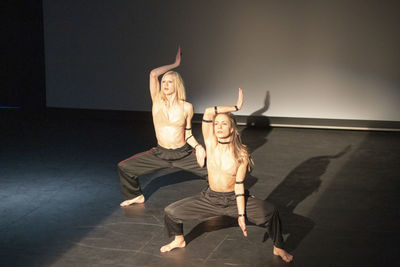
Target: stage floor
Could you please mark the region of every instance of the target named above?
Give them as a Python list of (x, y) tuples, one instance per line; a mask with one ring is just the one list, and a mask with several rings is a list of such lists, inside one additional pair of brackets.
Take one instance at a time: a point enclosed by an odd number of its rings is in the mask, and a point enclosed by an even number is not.
[[(255, 226), (248, 226), (248, 237), (244, 238), (234, 219), (217, 217), (205, 222), (194, 221), (183, 224), (188, 247), (163, 254), (158, 249), (171, 240), (166, 237), (163, 223), (164, 207), (170, 203), (197, 193), (207, 186), (206, 182), (191, 174), (170, 169), (144, 176), (140, 180), (147, 200), (146, 204), (120, 208), (119, 204), (122, 200), (116, 166), (118, 162), (136, 153), (150, 149), (155, 143), (152, 123), (142, 121), (78, 120), (69, 119), (25, 120), (5, 119), (0, 135), (0, 266), (241, 266), (288, 266), (272, 253), (271, 239), (264, 240), (265, 229)], [(273, 202), (280, 210), (284, 234), (288, 249), (294, 256), (293, 266), (400, 266), (398, 245), (400, 240), (400, 193), (400, 134), (393, 132), (372, 132), (275, 128), (241, 128), (244, 141), (250, 147), (256, 166), (245, 184), (256, 197)], [(195, 137), (201, 140), (200, 125), (194, 124)]]

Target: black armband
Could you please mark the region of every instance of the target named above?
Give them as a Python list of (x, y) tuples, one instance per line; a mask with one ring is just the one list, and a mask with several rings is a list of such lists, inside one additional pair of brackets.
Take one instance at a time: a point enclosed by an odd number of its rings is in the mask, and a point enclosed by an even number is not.
[(192, 130), (192, 128), (185, 128), (185, 130)]
[(238, 197), (245, 196), (245, 194), (235, 194), (236, 199)]
[(243, 181), (236, 181), (235, 184), (243, 184), (245, 182)]
[(214, 106), (215, 115), (216, 114), (218, 114), (217, 106)]
[(187, 140), (191, 138), (192, 136), (193, 138), (193, 135), (191, 135), (184, 140), (189, 141)]
[(200, 145), (198, 142), (193, 148), (196, 149), (196, 147)]
[(244, 214), (238, 214), (238, 217), (244, 217), (246, 215)]
[(203, 122), (208, 123), (212, 123), (213, 121), (212, 120), (208, 120), (202, 119)]

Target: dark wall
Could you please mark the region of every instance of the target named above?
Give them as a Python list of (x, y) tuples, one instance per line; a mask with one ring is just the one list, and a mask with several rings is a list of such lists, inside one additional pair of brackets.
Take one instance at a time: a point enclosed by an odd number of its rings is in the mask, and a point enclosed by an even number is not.
[(3, 39), (1, 47), (1, 54), (2, 62), (0, 72), (0, 106), (18, 106), (24, 109), (31, 110), (39, 110), (45, 108), (45, 79), (44, 56), (43, 19), (42, 1), (14, 1), (8, 0), (1, 3), (0, 27)]

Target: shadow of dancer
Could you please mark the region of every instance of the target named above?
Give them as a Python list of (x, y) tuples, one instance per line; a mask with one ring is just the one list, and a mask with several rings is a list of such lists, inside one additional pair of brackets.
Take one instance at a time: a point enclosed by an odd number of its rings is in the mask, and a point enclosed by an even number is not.
[[(295, 207), (319, 188), (322, 182), (321, 177), (326, 171), (331, 160), (341, 157), (349, 151), (352, 146), (347, 146), (344, 150), (335, 155), (318, 156), (309, 159), (302, 163), (289, 173), (285, 179), (277, 186), (265, 200), (274, 203), (278, 209), (284, 225), (283, 232), (285, 234), (289, 234), (289, 236), (285, 243), (288, 250), (290, 251), (295, 249), (309, 232), (311, 231), (315, 224), (310, 218), (294, 213)], [(267, 239), (267, 234), (263, 239)]]
[[(246, 121), (246, 126), (241, 132), (241, 137), (243, 142), (248, 148), (250, 153), (252, 153), (267, 142), (267, 136), (271, 131), (270, 122), (268, 117), (261, 115), (267, 111), (270, 105), (270, 94), (267, 90), (266, 94), (263, 107), (250, 114)], [(255, 177), (248, 173), (247, 173), (244, 185), (246, 189), (250, 189), (259, 179)]]
[(252, 153), (267, 142), (266, 136), (267, 137), (271, 130), (270, 122), (268, 117), (261, 115), (268, 110), (270, 103), (270, 94), (267, 90), (263, 107), (250, 114), (246, 121), (246, 127), (241, 132), (241, 137), (243, 142), (249, 149), (251, 154)]

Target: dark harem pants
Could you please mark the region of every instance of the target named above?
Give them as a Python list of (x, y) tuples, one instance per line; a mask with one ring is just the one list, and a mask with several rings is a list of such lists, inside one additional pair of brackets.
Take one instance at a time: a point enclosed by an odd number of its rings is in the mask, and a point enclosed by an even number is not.
[(139, 176), (146, 174), (165, 168), (175, 167), (179, 169), (187, 171), (204, 178), (207, 179), (207, 171), (206, 167), (200, 168), (197, 162), (193, 148), (186, 144), (178, 149), (168, 149), (158, 146), (145, 152), (139, 153), (129, 158), (118, 163), (118, 171), (120, 178), (122, 193), (125, 199), (131, 199), (142, 194), (141, 188), (139, 184)]
[[(183, 235), (183, 222), (190, 220), (204, 220), (213, 217), (222, 215), (236, 218), (238, 216), (236, 200), (234, 192), (215, 192), (208, 188), (197, 195), (180, 200), (168, 205), (165, 209), (165, 223), (167, 230), (169, 236), (176, 235)], [(246, 216), (248, 221), (260, 226), (266, 227), (268, 235), (272, 240), (275, 246), (279, 248), (283, 248), (283, 239), (281, 229), (281, 223), (278, 211), (273, 204), (247, 195), (246, 198)]]

